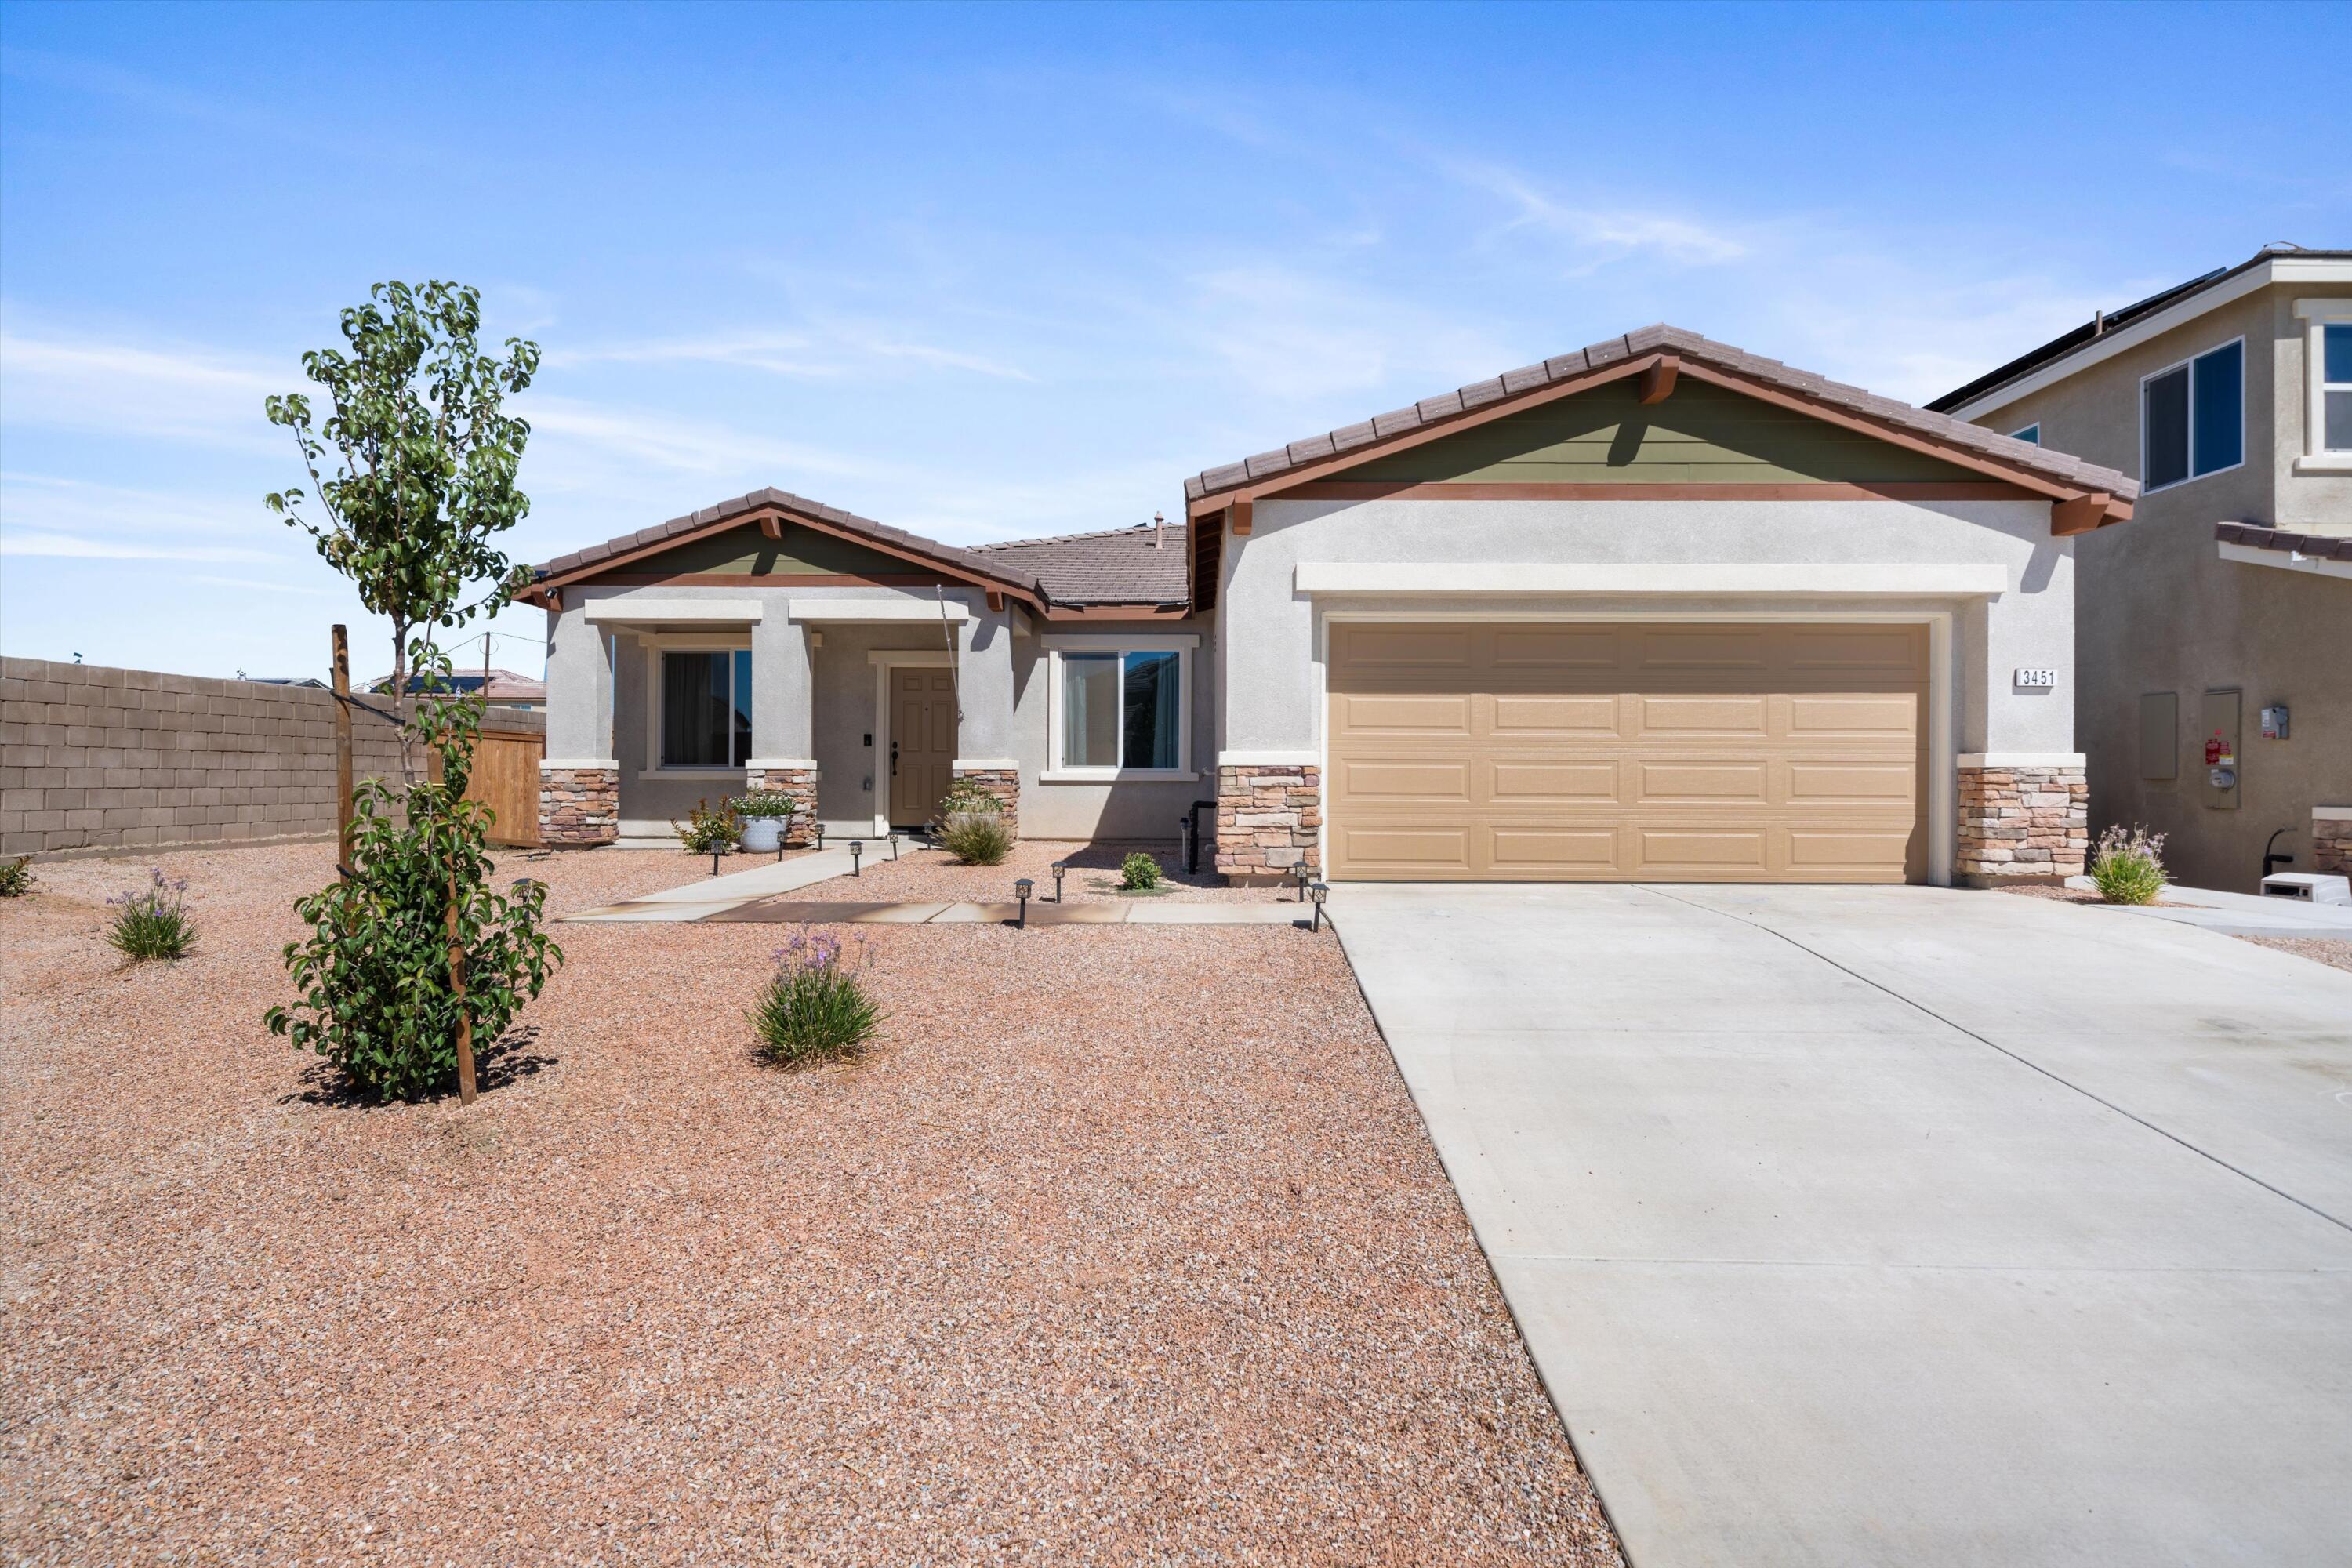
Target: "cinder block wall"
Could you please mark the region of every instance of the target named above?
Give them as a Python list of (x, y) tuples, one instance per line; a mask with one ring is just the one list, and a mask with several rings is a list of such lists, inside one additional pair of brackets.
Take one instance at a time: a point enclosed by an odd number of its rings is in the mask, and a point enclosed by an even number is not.
[[(58, 856), (200, 844), (331, 837), (335, 827), (335, 699), (324, 689), (7, 658), (0, 660), (0, 855)], [(400, 758), (395, 729), (388, 720), (354, 706), (354, 776), (397, 777)], [(492, 710), (485, 728), (543, 732), (543, 713)]]

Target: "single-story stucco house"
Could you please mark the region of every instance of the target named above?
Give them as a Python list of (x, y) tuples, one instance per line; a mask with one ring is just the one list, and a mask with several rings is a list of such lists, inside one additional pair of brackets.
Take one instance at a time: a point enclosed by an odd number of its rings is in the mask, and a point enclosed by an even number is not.
[(526, 595), (548, 611), (548, 743), (541, 811), (548, 843), (662, 834), (698, 800), (760, 787), (793, 793), (832, 834), (922, 825), (957, 775), (998, 794), (1029, 837), (1172, 840), (1195, 801), (1215, 801), (1215, 863), (1228, 877), (1269, 877), (1302, 861), (1332, 879), (1926, 882), (2053, 877), (2080, 869), (2086, 841), (2084, 768), (2073, 734), (2074, 539), (2130, 517), (2137, 485), (2120, 473), (1658, 325), (1193, 477), (1180, 522), (969, 548), (947, 545), (771, 489), (548, 562)]

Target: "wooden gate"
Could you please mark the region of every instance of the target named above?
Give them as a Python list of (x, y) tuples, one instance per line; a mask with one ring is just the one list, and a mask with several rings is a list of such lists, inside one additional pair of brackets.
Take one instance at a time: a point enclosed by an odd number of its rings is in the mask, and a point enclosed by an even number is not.
[(485, 730), (481, 732), (466, 797), (488, 805), (496, 816), (489, 836), (493, 844), (515, 847), (537, 847), (539, 843), (540, 765), (544, 751), (543, 734)]

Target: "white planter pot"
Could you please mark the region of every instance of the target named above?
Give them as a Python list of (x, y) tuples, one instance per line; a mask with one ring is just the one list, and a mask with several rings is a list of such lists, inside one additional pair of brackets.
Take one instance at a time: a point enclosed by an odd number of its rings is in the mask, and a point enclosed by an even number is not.
[(787, 817), (753, 816), (742, 818), (740, 844), (743, 851), (772, 853), (779, 849), (782, 837), (791, 819)]

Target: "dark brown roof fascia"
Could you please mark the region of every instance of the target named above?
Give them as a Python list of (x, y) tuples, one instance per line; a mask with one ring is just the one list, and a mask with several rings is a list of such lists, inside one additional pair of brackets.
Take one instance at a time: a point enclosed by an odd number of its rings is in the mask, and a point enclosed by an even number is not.
[(754, 493), (556, 559), (536, 569), (538, 576), (518, 597), (533, 603), (568, 584), (605, 573), (695, 540), (772, 517), (820, 531), (989, 587), (1013, 594), (1044, 612), (1052, 603), (1039, 583), (1001, 572), (981, 556), (772, 489)]
[(1417, 404), (1413, 406), (1199, 474), (1185, 483), (1188, 510), (1196, 517), (1355, 467), (1374, 454), (1402, 449), (1661, 365), (1671, 356), (1684, 374), (1792, 408), (2063, 500), (2097, 493), (2106, 496), (2105, 521), (2128, 519), (2137, 483), (2118, 472), (1788, 366), (1662, 323)]

